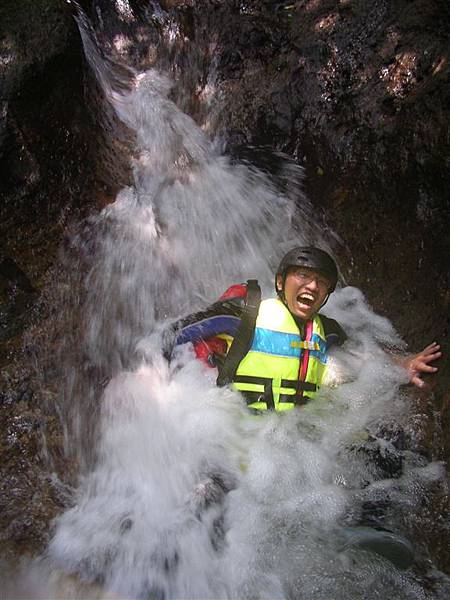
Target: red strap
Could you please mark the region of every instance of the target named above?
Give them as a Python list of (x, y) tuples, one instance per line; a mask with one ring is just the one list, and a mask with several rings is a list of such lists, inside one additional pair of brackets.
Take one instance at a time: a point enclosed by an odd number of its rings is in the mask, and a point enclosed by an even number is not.
[[(304, 348), (300, 364), (299, 373), (299, 381), (305, 381), (306, 379), (307, 372), (309, 360), (309, 350)], [(305, 337), (304, 341), (307, 342), (311, 341), (313, 330), (313, 320), (308, 320), (305, 325)]]
[(227, 350), (227, 344), (225, 340), (221, 338), (215, 337), (211, 337), (206, 340), (202, 340), (198, 342), (194, 343), (194, 350), (197, 358), (201, 360), (205, 364), (210, 367), (214, 367), (213, 366), (209, 359), (212, 354), (226, 354)]

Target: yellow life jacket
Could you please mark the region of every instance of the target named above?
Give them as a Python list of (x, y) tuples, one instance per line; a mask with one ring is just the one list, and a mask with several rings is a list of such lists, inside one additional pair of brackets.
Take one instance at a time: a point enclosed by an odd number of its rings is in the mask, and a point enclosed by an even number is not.
[(325, 374), (327, 358), (327, 345), (323, 326), (320, 316), (316, 315), (313, 320), (306, 322), (304, 340), (301, 336), (299, 329), (293, 317), (285, 305), (278, 299), (269, 299), (261, 302), (258, 313), (253, 341), (249, 351), (238, 365), (233, 381), (233, 386), (245, 395), (249, 408), (257, 410), (273, 409), (279, 411), (291, 409), (295, 406), (305, 404), (316, 395)]

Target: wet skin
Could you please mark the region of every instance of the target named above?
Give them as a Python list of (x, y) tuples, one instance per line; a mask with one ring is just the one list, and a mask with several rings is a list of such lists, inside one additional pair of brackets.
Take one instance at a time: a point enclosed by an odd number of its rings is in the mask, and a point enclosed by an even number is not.
[[(285, 301), (291, 313), (300, 319), (305, 321), (311, 319), (319, 310), (328, 295), (330, 291), (330, 284), (329, 280), (319, 273), (311, 269), (294, 267), (288, 270), (285, 280), (284, 287), (284, 293)], [(283, 287), (283, 281), (281, 276), (277, 276), (277, 288), (281, 291)]]

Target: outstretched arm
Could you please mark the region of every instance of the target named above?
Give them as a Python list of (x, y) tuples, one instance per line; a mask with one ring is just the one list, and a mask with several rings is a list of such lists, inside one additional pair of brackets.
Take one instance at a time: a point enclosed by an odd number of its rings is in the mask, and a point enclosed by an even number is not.
[(420, 352), (416, 354), (404, 356), (396, 356), (394, 360), (406, 369), (410, 378), (410, 382), (420, 388), (424, 387), (425, 383), (421, 377), (423, 374), (436, 372), (438, 368), (429, 364), (441, 357), (440, 347), (435, 341), (433, 343), (427, 346)]

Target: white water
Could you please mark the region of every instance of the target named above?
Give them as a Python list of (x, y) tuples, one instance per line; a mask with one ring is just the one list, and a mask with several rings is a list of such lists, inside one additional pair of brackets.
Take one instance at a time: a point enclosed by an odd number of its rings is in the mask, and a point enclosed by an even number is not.
[[(215, 374), (196, 361), (189, 346), (169, 365), (161, 356), (159, 332), (170, 320), (213, 302), (228, 285), (257, 276), (267, 295), (272, 292), (274, 267), (286, 249), (295, 244), (314, 243), (329, 249), (299, 188), (301, 173), (290, 166), (291, 194), (281, 194), (266, 175), (220, 155), (198, 127), (169, 100), (170, 80), (155, 71), (137, 74), (128, 95), (114, 92), (94, 46), (87, 46), (88, 55), (117, 114), (136, 135), (133, 185), (120, 191), (115, 202), (92, 220), (97, 230), (93, 266), (86, 280), (85, 352), (91, 362), (115, 373), (98, 401), (100, 417), (96, 465), (81, 481), (73, 507), (58, 519), (44, 567), (52, 574), (34, 597), (195, 598), (427, 598), (412, 574), (402, 573), (377, 556), (363, 552), (342, 552), (341, 526), (350, 521), (363, 500), (390, 497), (393, 502), (385, 524), (397, 527), (403, 512), (416, 510), (428, 483), (442, 478), (441, 465), (427, 464), (412, 452), (406, 456), (403, 474), (399, 479), (380, 479), (366, 455), (355, 450), (368, 429), (375, 433), (380, 422), (408, 425), (408, 396), (398, 388), (405, 380), (403, 371), (394, 368), (379, 345), (401, 345), (390, 323), (374, 314), (356, 288), (339, 289), (323, 312), (338, 319), (351, 337), (347, 348), (335, 353), (332, 383), (341, 385), (327, 389), (311, 406), (286, 414), (255, 418), (248, 415), (238, 394), (214, 386)], [(202, 496), (210, 474), (218, 475), (231, 490), (218, 502), (202, 509)], [(388, 441), (378, 440), (381, 453), (396, 452)], [(75, 576), (76, 583), (61, 583), (58, 572)]]

